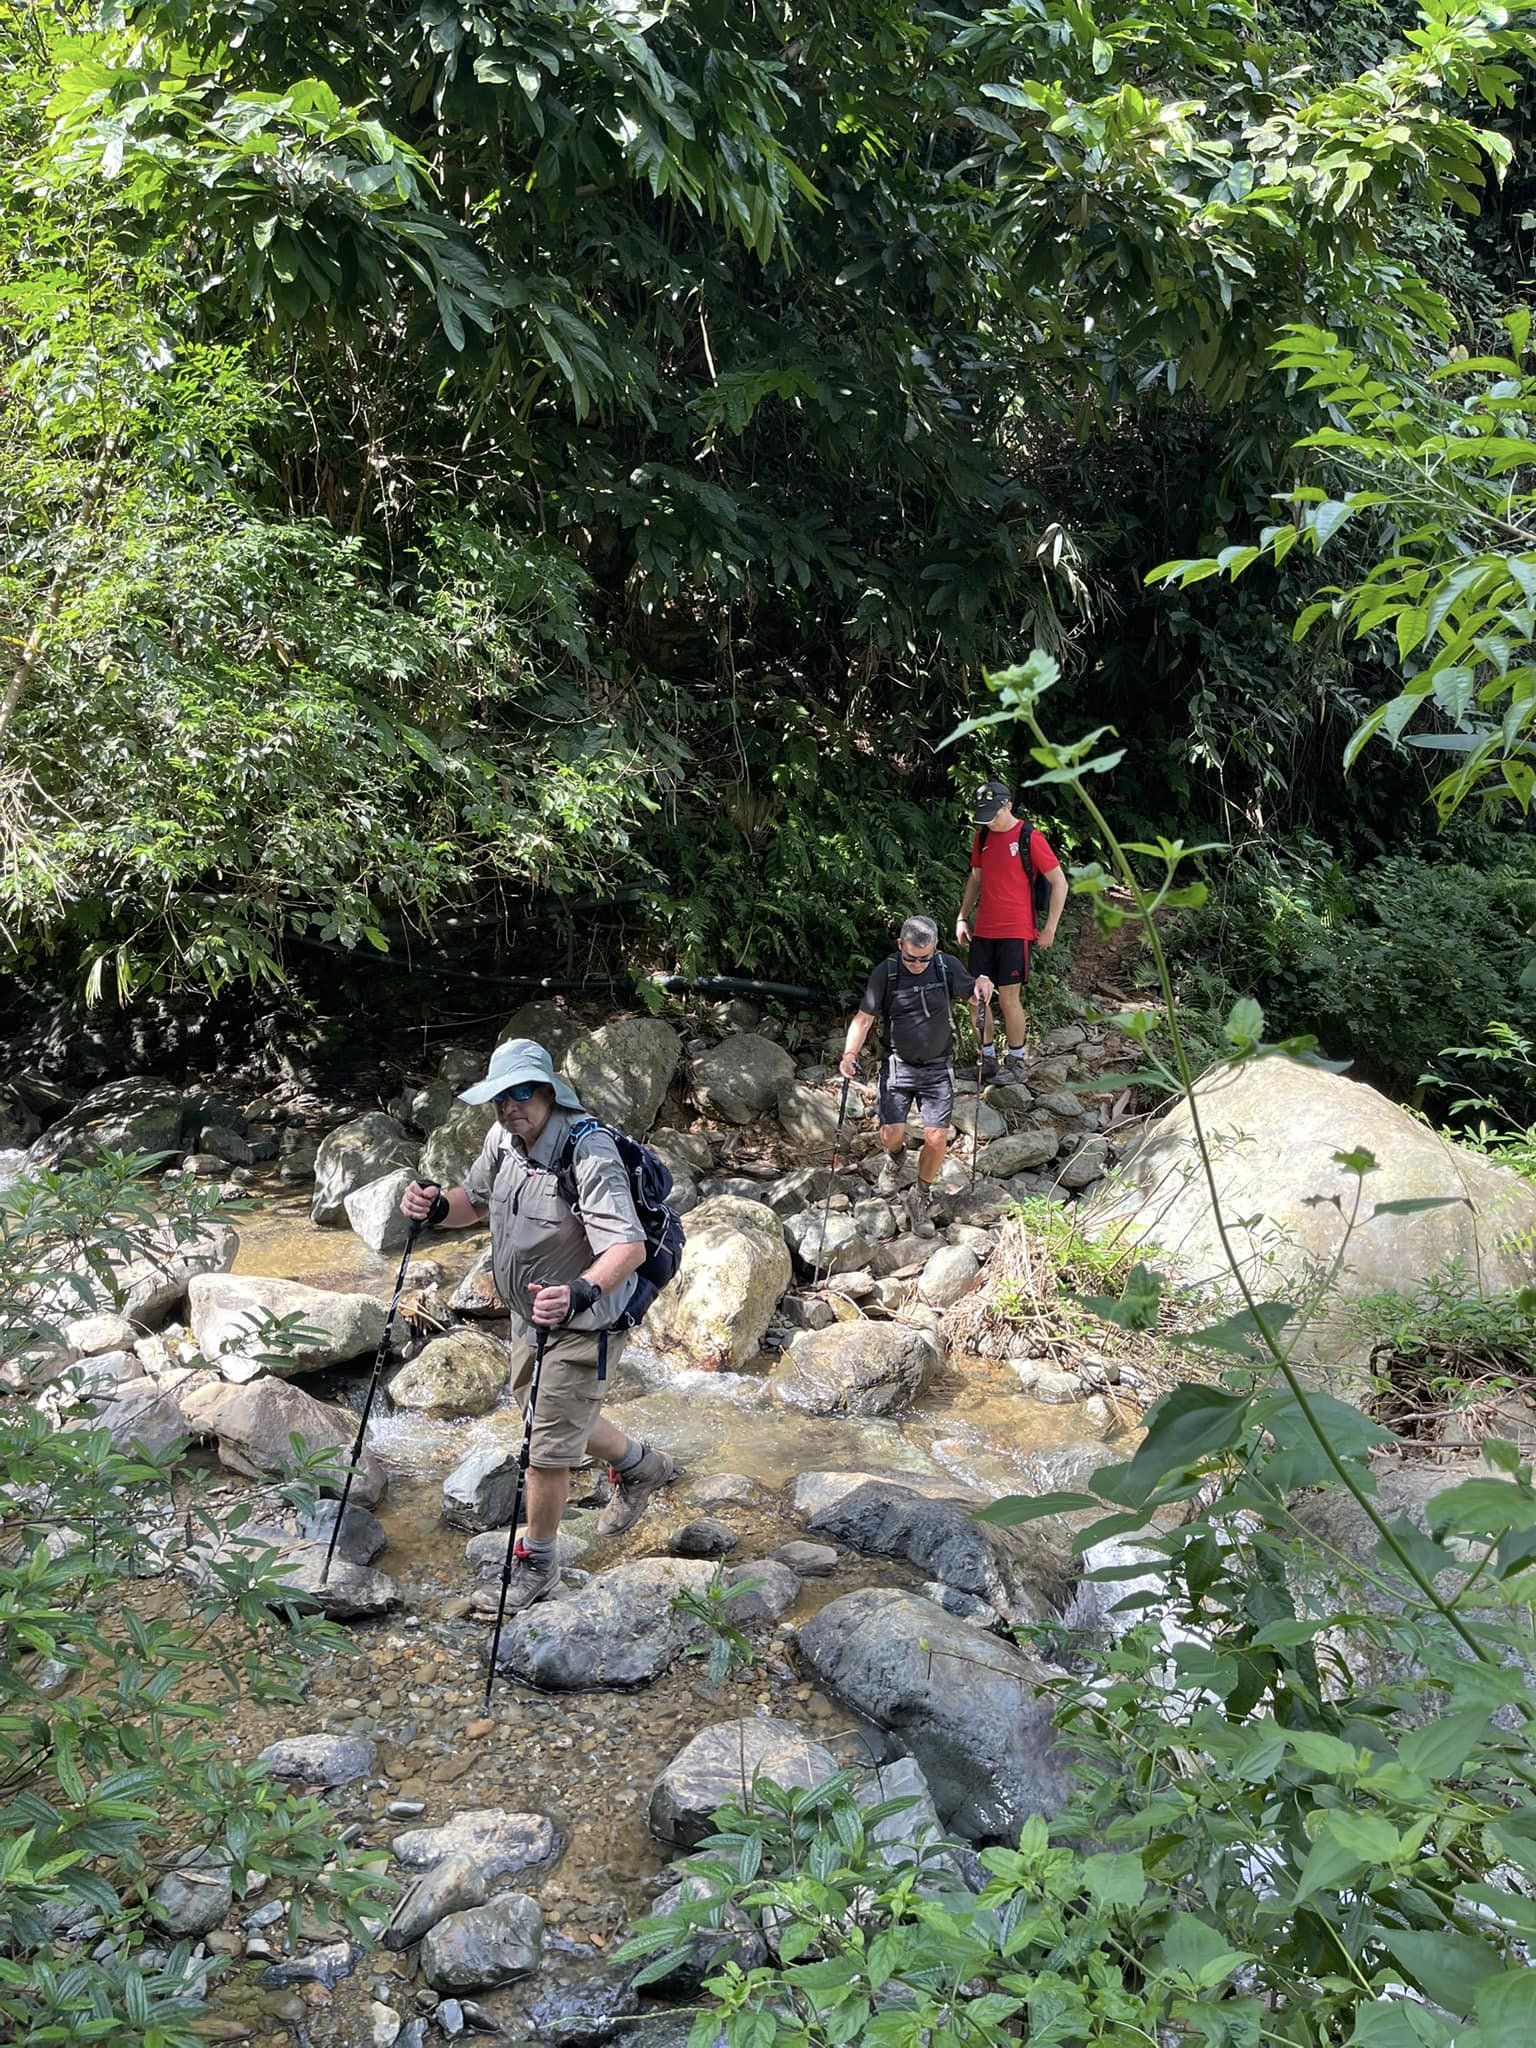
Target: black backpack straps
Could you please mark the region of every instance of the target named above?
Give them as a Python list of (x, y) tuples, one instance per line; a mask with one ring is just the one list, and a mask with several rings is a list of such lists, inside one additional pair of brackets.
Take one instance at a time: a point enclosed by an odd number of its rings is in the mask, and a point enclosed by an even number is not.
[(579, 1217), (578, 1191), (575, 1179), (575, 1156), (578, 1145), (584, 1138), (607, 1128), (599, 1118), (588, 1115), (577, 1120), (568, 1132), (554, 1171), (561, 1196)]
[(886, 970), (886, 977), (881, 1012), (882, 1021), (887, 1039), (890, 1031), (896, 984), (896, 977), (900, 970), (900, 964), (897, 955), (891, 955), (883, 964)]

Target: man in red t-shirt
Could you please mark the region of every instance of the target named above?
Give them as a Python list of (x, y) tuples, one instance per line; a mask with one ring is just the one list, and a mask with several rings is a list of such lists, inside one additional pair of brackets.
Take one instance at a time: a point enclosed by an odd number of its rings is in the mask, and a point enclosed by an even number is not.
[[(955, 927), (956, 941), (969, 945), (968, 967), (973, 976), (990, 978), (996, 986), (1007, 1038), (1006, 1070), (1021, 1073), (1027, 1025), (1020, 986), (1028, 979), (1030, 945), (1052, 947), (1068, 892), (1067, 879), (1053, 850), (1039, 830), (1030, 830), (1013, 813), (1008, 785), (988, 780), (975, 791), (972, 822), (978, 828), (971, 847), (970, 870)], [(996, 1077), (998, 1068), (990, 1003), (983, 1015), (983, 1080)], [(1044, 929), (1036, 930), (1032, 887), (1036, 873), (1049, 879), (1050, 901)]]

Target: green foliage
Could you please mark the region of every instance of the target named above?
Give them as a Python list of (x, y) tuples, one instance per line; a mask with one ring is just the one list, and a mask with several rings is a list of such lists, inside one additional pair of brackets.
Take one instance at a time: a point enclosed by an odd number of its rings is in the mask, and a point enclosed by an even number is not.
[(757, 1581), (750, 1579), (726, 1581), (723, 1566), (717, 1566), (702, 1594), (686, 1588), (678, 1592), (669, 1604), (673, 1612), (698, 1625), (704, 1640), (690, 1652), (705, 1659), (709, 1684), (716, 1689), (730, 1679), (751, 1670), (758, 1658), (753, 1643), (731, 1619), (732, 1602), (743, 1593), (749, 1593)]
[(1379, 1389), (1378, 1412), (1393, 1418), (1405, 1435), (1411, 1433), (1409, 1418), (1421, 1434), (1434, 1435), (1442, 1409), (1466, 1408), (1527, 1387), (1536, 1368), (1536, 1324), (1530, 1303), (1510, 1294), (1485, 1295), (1459, 1263), (1443, 1272), (1426, 1276), (1416, 1287), (1357, 1298), (1348, 1305), (1347, 1325), (1368, 1350)]
[[(167, 1942), (151, 1895), (158, 1878), (189, 1856), (228, 1866), (237, 1899), (262, 1877), (292, 1894), (294, 1923), (304, 1909), (356, 1934), (380, 1895), (376, 1877), (334, 1840), (325, 1807), (232, 1760), (222, 1733), (235, 1704), (295, 1702), (314, 1658), (345, 1653), (344, 1633), (286, 1600), (273, 1550), (244, 1535), (252, 1507), (215, 1504), (203, 1477), (133, 1447), (119, 1448), (70, 1373), (64, 1383), (67, 1430), (14, 1397), (0, 1408), (0, 2013), (17, 2048), (69, 2039), (110, 2041), (128, 2048), (195, 2048), (211, 1963), (195, 1960), (189, 1940)], [(134, 1175), (145, 1161), (114, 1159), (88, 1171), (20, 1183), (0, 1199), (0, 1349), (17, 1360), (66, 1319), (111, 1298), (113, 1262), (143, 1247), (148, 1204)], [(203, 1204), (173, 1210), (174, 1228), (196, 1228)], [(312, 1504), (315, 1471), (296, 1482)]]

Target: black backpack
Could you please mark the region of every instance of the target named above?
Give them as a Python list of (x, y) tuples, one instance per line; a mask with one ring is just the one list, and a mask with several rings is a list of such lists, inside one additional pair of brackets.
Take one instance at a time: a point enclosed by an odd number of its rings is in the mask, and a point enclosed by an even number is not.
[[(1038, 933), (1048, 918), (1051, 896), (1050, 884), (1047, 878), (1034, 867), (1032, 852), (1033, 827), (1025, 823), (1021, 839), (1024, 857), (1029, 863), (1031, 871), (1033, 918)], [(991, 827), (982, 826), (978, 828), (978, 852), (988, 835)]]
[[(580, 1212), (574, 1166), (576, 1148), (581, 1139), (601, 1130), (613, 1140), (623, 1165), (646, 1244), (646, 1257), (634, 1275), (636, 1283), (625, 1311), (607, 1330), (627, 1330), (639, 1324), (663, 1287), (677, 1274), (685, 1241), (679, 1215), (667, 1202), (673, 1183), (671, 1172), (657, 1152), (592, 1115), (573, 1122), (555, 1169), (558, 1191), (579, 1220)], [(599, 1381), (606, 1378), (606, 1331), (599, 1333)]]
[[(899, 956), (891, 955), (886, 962), (888, 970), (881, 1014), (884, 1039), (887, 1051), (892, 1051), (892, 1021), (894, 992), (899, 983), (898, 979), (902, 972)], [(940, 948), (935, 954), (935, 963), (939, 968), (944, 987), (947, 1004), (952, 1005), (955, 999), (947, 957)]]

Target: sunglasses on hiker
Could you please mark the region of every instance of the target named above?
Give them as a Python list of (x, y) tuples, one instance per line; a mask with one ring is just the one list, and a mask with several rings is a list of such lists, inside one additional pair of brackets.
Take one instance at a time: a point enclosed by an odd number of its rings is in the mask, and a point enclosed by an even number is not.
[(915, 951), (909, 950), (905, 947), (899, 947), (900, 957), (905, 964), (916, 967), (927, 964), (933, 957), (935, 948), (931, 947), (923, 951)]
[(499, 1092), (493, 1099), (495, 1106), (499, 1108), (508, 1103), (525, 1104), (535, 1095), (540, 1083), (528, 1081), (515, 1084)]

